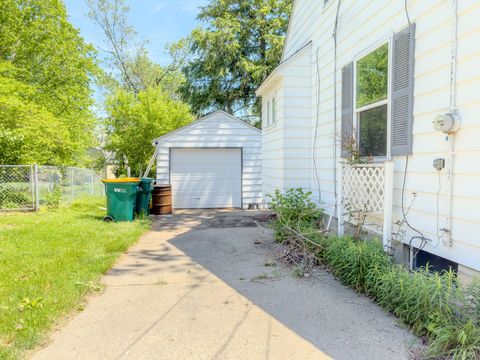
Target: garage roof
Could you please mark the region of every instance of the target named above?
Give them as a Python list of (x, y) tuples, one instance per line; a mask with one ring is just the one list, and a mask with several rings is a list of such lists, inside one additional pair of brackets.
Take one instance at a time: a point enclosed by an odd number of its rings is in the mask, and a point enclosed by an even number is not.
[(228, 113), (222, 110), (219, 110), (200, 118), (199, 119), (188, 124), (173, 131), (153, 140), (152, 145), (158, 145), (159, 142), (167, 139), (171, 136), (185, 129), (208, 119), (215, 116), (222, 115), (227, 117), (249, 128), (258, 132), (261, 132), (261, 130), (247, 123)]

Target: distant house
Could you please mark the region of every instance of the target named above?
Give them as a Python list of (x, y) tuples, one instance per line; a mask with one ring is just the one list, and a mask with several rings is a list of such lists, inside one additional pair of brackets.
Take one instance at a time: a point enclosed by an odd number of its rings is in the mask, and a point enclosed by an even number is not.
[(299, 187), (311, 190), (321, 206), (325, 207), (339, 233), (343, 233), (348, 225), (366, 222), (368, 230), (382, 236), (386, 249), (393, 252), (397, 258), (414, 266), (421, 266), (428, 262), (438, 269), (456, 267), (461, 277), (471, 278), (480, 274), (480, 40), (480, 2), (451, 0), (411, 1), (295, 0), (281, 63), (258, 89), (257, 95), (262, 98), (263, 130), (263, 191), (270, 194), (276, 189)]
[(223, 111), (216, 111), (153, 141), (153, 145), (157, 147), (157, 165), (156, 180), (157, 184), (172, 184), (173, 209), (192, 208), (243, 208), (256, 207), (262, 202), (261, 167), (261, 132), (243, 121)]

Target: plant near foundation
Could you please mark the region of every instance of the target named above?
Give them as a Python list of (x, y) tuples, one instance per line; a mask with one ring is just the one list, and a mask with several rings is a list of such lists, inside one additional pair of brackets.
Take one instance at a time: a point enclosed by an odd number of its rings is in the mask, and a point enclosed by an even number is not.
[[(480, 358), (480, 283), (476, 282), (466, 287), (459, 286), (454, 271), (436, 273), (427, 268), (412, 272), (403, 266), (395, 263), (392, 258), (384, 252), (382, 244), (376, 240), (363, 241), (347, 237), (328, 236), (318, 228), (318, 221), (302, 222), (301, 211), (296, 213), (294, 209), (306, 210), (296, 202), (299, 198), (290, 199), (288, 192), (275, 203), (274, 211), (278, 211), (274, 226), (277, 234), (277, 240), (288, 246), (290, 252), (309, 253), (329, 268), (342, 283), (368, 295), (387, 311), (394, 314), (418, 335), (425, 336), (429, 341), (429, 346), (425, 355), (430, 358), (444, 358), (456, 360), (474, 360)], [(310, 199), (305, 205), (307, 210), (312, 202)], [(308, 199), (309, 193), (303, 193)], [(285, 203), (289, 208), (282, 208)], [(283, 216), (287, 216), (288, 224)], [(294, 223), (301, 226), (294, 227)]]
[(275, 233), (278, 240), (280, 240), (289, 232), (285, 228), (295, 229), (310, 228), (316, 224), (318, 224), (324, 214), (324, 210), (318, 207), (315, 202), (311, 199), (311, 192), (306, 192), (300, 188), (293, 188), (295, 189), (290, 189), (283, 193), (278, 190), (275, 191), (274, 195), (270, 195), (272, 210), (276, 213), (277, 221), (273, 223), (274, 225)]

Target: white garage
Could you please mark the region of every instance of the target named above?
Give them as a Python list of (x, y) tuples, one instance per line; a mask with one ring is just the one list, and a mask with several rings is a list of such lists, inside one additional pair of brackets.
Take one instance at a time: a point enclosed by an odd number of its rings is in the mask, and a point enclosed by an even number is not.
[(261, 131), (222, 111), (217, 111), (173, 132), (154, 140), (153, 145), (157, 147), (157, 184), (172, 184), (173, 204), (174, 209), (195, 208), (247, 208), (253, 204), (258, 204), (262, 203), (261, 144)]

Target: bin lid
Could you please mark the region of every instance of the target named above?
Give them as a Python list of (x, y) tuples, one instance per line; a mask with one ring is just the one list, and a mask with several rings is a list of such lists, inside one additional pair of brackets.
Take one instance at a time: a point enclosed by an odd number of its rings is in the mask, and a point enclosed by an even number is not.
[(102, 182), (105, 183), (131, 183), (133, 182), (138, 183), (140, 182), (140, 178), (134, 178), (132, 177), (128, 178), (128, 177), (126, 178), (107, 179), (103, 179)]

